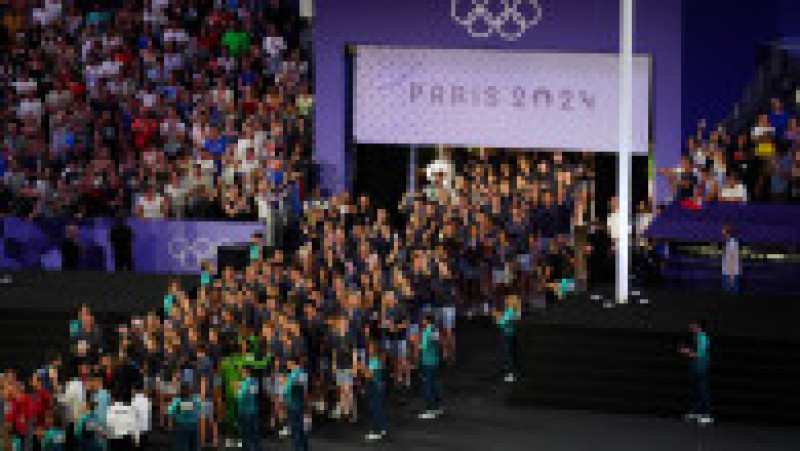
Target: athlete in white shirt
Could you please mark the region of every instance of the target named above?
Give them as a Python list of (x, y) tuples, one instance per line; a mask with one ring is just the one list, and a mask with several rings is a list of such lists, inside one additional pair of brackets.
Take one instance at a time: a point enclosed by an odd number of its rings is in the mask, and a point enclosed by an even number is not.
[(722, 234), (725, 239), (725, 244), (722, 264), (723, 286), (726, 293), (735, 295), (739, 293), (739, 285), (741, 273), (741, 260), (739, 244), (738, 240), (733, 237), (730, 227), (727, 226), (722, 228)]

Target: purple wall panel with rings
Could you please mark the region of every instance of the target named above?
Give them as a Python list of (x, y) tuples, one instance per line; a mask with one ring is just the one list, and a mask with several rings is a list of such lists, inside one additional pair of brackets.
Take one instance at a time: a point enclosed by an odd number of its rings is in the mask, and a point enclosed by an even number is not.
[[(345, 171), (346, 107), (346, 46), (352, 44), (368, 44), (449, 48), (477, 48), (612, 53), (619, 49), (619, 2), (615, 0), (540, 0), (543, 13), (541, 21), (516, 41), (508, 41), (501, 37), (475, 38), (451, 18), (451, 0), (407, 0), (400, 2), (389, 0), (318, 0), (316, 7), (314, 48), (316, 107), (316, 132), (315, 157), (323, 168), (322, 186), (334, 192), (347, 188)], [(655, 147), (655, 162), (658, 167), (674, 166), (679, 160), (681, 141), (681, 38), (682, 9), (680, 0), (641, 0), (636, 3), (635, 53), (650, 54), (653, 59), (652, 130)], [(660, 199), (667, 193), (667, 185), (660, 180), (656, 192)]]
[[(136, 272), (169, 273), (199, 273), (201, 260), (216, 261), (218, 245), (247, 242), (256, 231), (263, 231), (264, 224), (254, 222), (189, 221), (129, 219), (128, 223), (133, 232), (134, 240), (132, 248)], [(112, 220), (103, 218), (79, 221), (69, 221), (62, 219), (27, 220), (13, 217), (1, 218), (3, 234), (0, 238), (0, 269), (59, 269), (60, 246), (64, 238), (67, 224), (77, 225), (79, 241), (82, 249), (79, 267), (83, 269), (114, 271), (113, 249), (109, 240), (109, 231), (113, 224)]]

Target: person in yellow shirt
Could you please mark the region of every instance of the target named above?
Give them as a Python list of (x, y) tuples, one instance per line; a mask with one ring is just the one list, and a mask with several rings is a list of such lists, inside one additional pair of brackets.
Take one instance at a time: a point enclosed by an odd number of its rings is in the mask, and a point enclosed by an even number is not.
[(752, 134), (753, 138), (756, 143), (755, 154), (760, 158), (769, 158), (775, 156), (775, 129), (770, 122), (768, 115), (760, 115), (757, 121), (757, 125), (753, 129)]

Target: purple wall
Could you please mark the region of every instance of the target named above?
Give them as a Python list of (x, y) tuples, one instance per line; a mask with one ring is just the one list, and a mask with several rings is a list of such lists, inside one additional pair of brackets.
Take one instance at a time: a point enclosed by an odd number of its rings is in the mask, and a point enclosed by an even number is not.
[(777, 23), (778, 37), (785, 38), (800, 38), (800, 1), (796, 0), (778, 0), (778, 7), (776, 12), (777, 16)]
[[(128, 224), (132, 230), (134, 239), (132, 246), (135, 268), (139, 272), (173, 273), (199, 273), (201, 260), (216, 261), (217, 255), (216, 248), (221, 245), (247, 242), (254, 232), (263, 231), (264, 225), (256, 222), (231, 222), (128, 219)], [(112, 220), (102, 218), (75, 222), (62, 219), (46, 219), (31, 221), (14, 217), (0, 218), (0, 269), (23, 269), (30, 268), (61, 269), (60, 245), (65, 237), (65, 227), (69, 224), (75, 224), (79, 232), (79, 241), (82, 248), (79, 264), (80, 269), (114, 270), (114, 258), (109, 236), (109, 231), (113, 224)]]
[(697, 121), (703, 117), (713, 126), (728, 115), (736, 101), (742, 97), (744, 89), (753, 79), (755, 75), (757, 45), (778, 37), (776, 17), (780, 15), (773, 0), (734, 7), (729, 0), (688, 0), (684, 2), (683, 21), (683, 135), (688, 136), (695, 132)]
[[(619, 4), (618, 0), (541, 0), (545, 13), (540, 23), (516, 42), (508, 42), (498, 37), (483, 39), (473, 38), (450, 17), (450, 0), (317, 0), (314, 55), (316, 68), (316, 158), (323, 167), (323, 186), (336, 191), (345, 188), (345, 138), (346, 84), (345, 45), (353, 44), (413, 45), (452, 48), (503, 48), (525, 50), (556, 50), (576, 52), (618, 52)], [(681, 0), (637, 0), (635, 52), (652, 54), (654, 77), (653, 114), (656, 163), (659, 167), (675, 165), (678, 161), (681, 141)], [(659, 185), (658, 193), (663, 193), (666, 187)]]

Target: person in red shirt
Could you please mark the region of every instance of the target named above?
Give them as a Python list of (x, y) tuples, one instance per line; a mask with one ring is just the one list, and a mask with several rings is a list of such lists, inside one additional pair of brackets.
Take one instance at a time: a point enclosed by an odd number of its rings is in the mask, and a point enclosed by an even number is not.
[(148, 146), (153, 140), (158, 130), (158, 123), (151, 111), (146, 116), (138, 118), (135, 120), (132, 127), (134, 132), (134, 142), (137, 149), (141, 151), (148, 147)]
[(50, 392), (45, 389), (38, 375), (34, 375), (31, 380), (32, 393), (30, 397), (32, 410), (31, 413), (34, 423), (37, 428), (44, 426), (44, 422), (48, 412), (51, 412), (53, 408), (53, 398)]
[(11, 425), (12, 437), (22, 445), (20, 449), (25, 449), (25, 442), (26, 442), (32, 413), (34, 409), (32, 399), (24, 390), (23, 384), (12, 384), (10, 388), (10, 408), (5, 419), (6, 423)]

